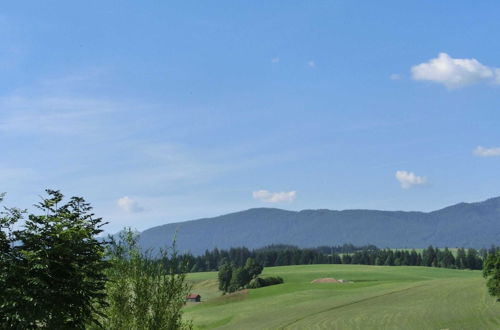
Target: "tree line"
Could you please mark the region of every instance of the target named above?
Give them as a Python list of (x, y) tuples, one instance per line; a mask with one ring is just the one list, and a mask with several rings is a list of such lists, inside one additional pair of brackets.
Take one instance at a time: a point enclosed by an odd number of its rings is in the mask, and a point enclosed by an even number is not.
[(454, 254), (449, 248), (442, 249), (431, 246), (422, 250), (408, 250), (380, 249), (372, 245), (368, 246), (356, 247), (352, 245), (312, 248), (300, 248), (289, 245), (273, 245), (262, 248), (251, 250), (244, 247), (233, 248), (226, 250), (215, 249), (205, 251), (204, 255), (196, 256), (185, 254), (190, 272), (213, 271), (218, 271), (221, 264), (228, 262), (237, 267), (243, 267), (249, 257), (257, 263), (266, 267), (293, 265), (322, 264), (352, 264), (398, 266), (421, 266), (463, 269), (482, 269), (485, 258), (490, 254), (494, 254), (499, 248), (493, 247), (488, 250), (484, 249), (479, 250), (459, 248)]

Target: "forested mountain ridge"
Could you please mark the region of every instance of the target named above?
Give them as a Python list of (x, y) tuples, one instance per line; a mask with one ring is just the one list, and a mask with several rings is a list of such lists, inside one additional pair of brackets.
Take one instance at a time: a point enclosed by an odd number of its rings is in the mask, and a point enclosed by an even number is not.
[(215, 217), (168, 224), (147, 229), (141, 233), (140, 241), (143, 248), (156, 248), (168, 245), (176, 233), (178, 247), (180, 251), (189, 251), (194, 254), (203, 253), (206, 249), (244, 246), (250, 248), (257, 248), (272, 244), (291, 244), (301, 247), (312, 247), (324, 245), (337, 245), (347, 243), (358, 245), (372, 244), (382, 248), (421, 248), (430, 245), (442, 247), (466, 247), (481, 248), (500, 243), (500, 197), (476, 203), (461, 203), (432, 212), (381, 211), (373, 210), (347, 210), (339, 211), (322, 209), (318, 210), (289, 211), (275, 208), (257, 208)]

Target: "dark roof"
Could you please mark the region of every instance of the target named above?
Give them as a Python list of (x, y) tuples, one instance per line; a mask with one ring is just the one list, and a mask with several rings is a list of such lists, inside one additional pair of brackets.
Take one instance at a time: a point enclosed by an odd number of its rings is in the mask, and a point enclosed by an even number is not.
[(189, 294), (187, 297), (187, 299), (193, 299), (200, 298), (202, 297), (198, 294)]

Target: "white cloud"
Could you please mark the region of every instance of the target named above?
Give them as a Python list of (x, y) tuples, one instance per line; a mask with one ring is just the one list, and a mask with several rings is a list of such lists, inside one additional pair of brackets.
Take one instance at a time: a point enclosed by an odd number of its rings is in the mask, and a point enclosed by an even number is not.
[(416, 65), (411, 68), (412, 76), (413, 80), (419, 80), (430, 81), (442, 84), (450, 89), (454, 89), (481, 82), (487, 82), (500, 83), (500, 69), (486, 66), (475, 59), (461, 59), (453, 58), (445, 53), (440, 53), (437, 58), (432, 59), (427, 62)]
[(394, 80), (400, 80), (401, 78), (402, 77), (398, 74), (394, 74), (396, 73), (392, 74), (389, 76), (389, 79)]
[(291, 202), (295, 200), (296, 198), (296, 191), (282, 192), (271, 192), (267, 190), (257, 190), (259, 191), (254, 191), (252, 194), (254, 199), (261, 201), (270, 203), (287, 202)]
[(136, 201), (126, 196), (123, 197), (118, 199), (117, 201), (117, 205), (124, 211), (128, 213), (136, 213), (144, 211), (144, 208), (139, 205)]
[(311, 60), (309, 61), (307, 62), (309, 63), (307, 63), (310, 68), (315, 68), (316, 66), (316, 65), (315, 61)]
[(402, 189), (408, 189), (413, 187), (414, 186), (425, 184), (428, 180), (424, 177), (418, 176), (415, 173), (411, 172), (404, 171), (398, 170), (395, 175), (396, 179), (398, 180), (401, 185)]
[(279, 57), (276, 57), (272, 58), (271, 62), (274, 63), (279, 63), (280, 62), (280, 58)]
[(495, 147), (487, 148), (480, 146), (479, 146), (474, 150), (474, 154), (477, 156), (484, 157), (493, 157), (500, 156), (500, 147)]

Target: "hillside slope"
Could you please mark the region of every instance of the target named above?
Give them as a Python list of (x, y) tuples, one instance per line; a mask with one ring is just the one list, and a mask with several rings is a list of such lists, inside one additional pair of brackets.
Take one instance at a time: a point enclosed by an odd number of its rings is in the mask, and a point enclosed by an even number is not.
[[(299, 266), (268, 267), (264, 269), (264, 276), (281, 276), (284, 280), (284, 284), (240, 292), (223, 296), (217, 289), (217, 272), (189, 273), (188, 278), (194, 285), (192, 291), (202, 295), (202, 303), (188, 305), (184, 315), (185, 319), (193, 321), (195, 329), (397, 329), (499, 329), (500, 321), (500, 305), (488, 294), (480, 271), (457, 270), (437, 268), (346, 265), (303, 265)], [(344, 284), (332, 283), (311, 283), (314, 279), (330, 277), (352, 281)]]
[(203, 253), (205, 249), (218, 248), (222, 249), (239, 246), (255, 248), (278, 243), (291, 244), (303, 247), (311, 247), (323, 245), (337, 245), (345, 243), (351, 243), (356, 245), (373, 244), (380, 247), (399, 248), (411, 247), (420, 248), (432, 245), (442, 247), (469, 247), (480, 248), (500, 243), (500, 197), (477, 203), (462, 203), (432, 212), (419, 212), (356, 210), (335, 211), (331, 210), (305, 210), (297, 212), (271, 208), (257, 208), (216, 217), (169, 224), (151, 228), (141, 233), (141, 245), (146, 248), (155, 248), (168, 245), (177, 231), (177, 245), (182, 252), (188, 250), (195, 254)]

